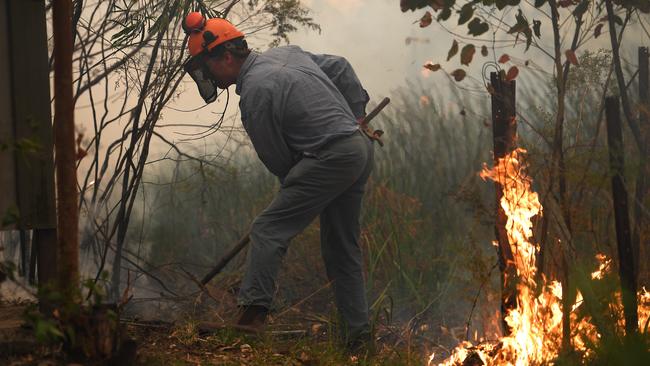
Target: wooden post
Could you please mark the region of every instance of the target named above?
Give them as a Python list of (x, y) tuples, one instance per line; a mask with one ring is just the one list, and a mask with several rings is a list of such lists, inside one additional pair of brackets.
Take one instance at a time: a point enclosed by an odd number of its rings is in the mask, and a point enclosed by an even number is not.
[[(498, 159), (502, 158), (514, 150), (516, 143), (516, 127), (515, 96), (516, 82), (502, 80), (497, 72), (491, 72), (491, 84), (494, 91), (492, 95), (492, 115), (493, 133), (494, 163), (497, 164)], [(495, 233), (498, 245), (497, 247), (501, 281), (502, 298), (501, 305), (502, 321), (505, 335), (511, 332), (505, 321), (505, 317), (508, 311), (516, 307), (516, 285), (515, 281), (516, 271), (514, 264), (514, 258), (507, 235), (506, 227), (507, 217), (500, 203), (503, 194), (501, 185), (495, 181), (497, 215), (496, 216)]]
[(607, 97), (606, 102), (606, 113), (610, 167), (617, 243), (619, 262), (619, 272), (621, 283), (625, 322), (626, 335), (631, 336), (637, 333), (638, 321), (636, 291), (637, 286), (634, 271), (634, 257), (632, 245), (628, 209), (628, 197), (624, 179), (624, 151), (620, 115), (619, 100), (615, 97)]

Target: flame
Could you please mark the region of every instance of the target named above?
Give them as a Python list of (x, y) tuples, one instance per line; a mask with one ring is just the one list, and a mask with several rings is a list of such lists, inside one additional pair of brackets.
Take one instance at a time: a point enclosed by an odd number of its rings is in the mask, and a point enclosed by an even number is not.
[[(502, 337), (496, 342), (485, 342), (474, 345), (468, 341), (464, 341), (453, 350), (450, 357), (438, 365), (442, 366), (463, 365), (468, 357), (474, 359), (479, 358), (486, 366), (497, 365), (501, 366), (514, 365), (519, 366), (549, 364), (558, 356), (561, 347), (562, 333), (562, 285), (556, 281), (548, 281), (542, 274), (539, 285), (535, 281), (537, 269), (536, 264), (536, 255), (539, 249), (538, 245), (531, 242), (532, 232), (532, 218), (543, 211), (537, 194), (531, 189), (532, 179), (526, 174), (527, 166), (524, 160), (526, 149), (518, 148), (503, 158), (499, 159), (495, 167), (490, 170), (485, 163), (479, 174), (484, 180), (489, 179), (501, 184), (503, 194), (500, 204), (507, 217), (506, 228), (508, 239), (514, 258), (514, 264), (518, 276), (516, 308), (509, 310), (505, 317), (505, 321), (511, 330), (510, 335)], [(584, 358), (589, 357), (591, 351), (587, 345), (597, 344), (601, 336), (591, 321), (590, 316), (580, 315), (584, 297), (578, 292), (570, 313), (571, 333), (571, 342), (575, 350), (582, 352)], [(643, 328), (650, 317), (650, 293), (644, 288), (639, 293), (639, 326), (643, 333)], [(596, 258), (600, 264), (598, 270), (592, 273), (592, 279), (600, 279), (609, 271), (611, 262), (604, 254), (598, 254)], [(434, 354), (430, 354), (428, 366), (433, 363)], [(615, 309), (620, 315), (623, 309)]]
[(607, 258), (606, 254), (599, 253), (595, 255), (597, 260), (598, 260), (599, 264), (599, 268), (591, 274), (592, 279), (602, 279), (610, 270), (611, 259)]
[(650, 293), (644, 286), (638, 293), (638, 308), (639, 328), (641, 332), (650, 331), (650, 325), (646, 331), (646, 324), (650, 323)]

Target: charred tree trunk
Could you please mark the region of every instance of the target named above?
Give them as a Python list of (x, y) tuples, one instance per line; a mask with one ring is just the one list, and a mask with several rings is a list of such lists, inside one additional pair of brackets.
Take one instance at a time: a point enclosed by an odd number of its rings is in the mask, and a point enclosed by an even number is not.
[(72, 301), (77, 295), (79, 276), (78, 237), (78, 213), (77, 204), (78, 196), (76, 174), (75, 130), (74, 119), (74, 107), (72, 89), (72, 56), (73, 52), (72, 41), (72, 5), (70, 0), (53, 0), (54, 73), (54, 113), (57, 191), (57, 225), (59, 264), (59, 286), (67, 301)]
[[(645, 256), (647, 253), (641, 253), (641, 242), (642, 238), (647, 238), (647, 233), (644, 233), (650, 225), (650, 221), (647, 216), (643, 214), (643, 209), (646, 196), (648, 192), (648, 180), (650, 180), (650, 164), (648, 164), (648, 156), (650, 152), (650, 90), (649, 83), (650, 79), (649, 56), (649, 51), (647, 47), (639, 47), (638, 53), (639, 69), (639, 125), (641, 132), (644, 151), (640, 152), (639, 170), (636, 183), (634, 211), (634, 228), (632, 238), (632, 244), (634, 252), (635, 276), (638, 280), (640, 269), (640, 259), (642, 254)], [(648, 248), (647, 244), (644, 248)]]
[(630, 234), (630, 226), (628, 210), (628, 197), (624, 179), (624, 153), (620, 115), (619, 100), (615, 97), (608, 97), (606, 101), (606, 114), (610, 165), (616, 233), (619, 262), (619, 272), (621, 283), (626, 335), (631, 336), (636, 334), (638, 325), (636, 290), (636, 277), (634, 273), (634, 257)]
[[(494, 156), (494, 163), (497, 164), (499, 159), (504, 157), (514, 150), (516, 143), (516, 127), (515, 96), (516, 84), (514, 80), (510, 81), (503, 80), (498, 73), (494, 72), (491, 75), (491, 84), (493, 88), (492, 101), (493, 138)], [(495, 181), (497, 210), (496, 215), (495, 233), (498, 245), (497, 247), (501, 280), (502, 299), (501, 304), (502, 321), (505, 335), (511, 332), (505, 321), (505, 317), (508, 311), (516, 307), (516, 285), (515, 281), (516, 270), (514, 266), (514, 257), (511, 249), (506, 230), (507, 217), (500, 204), (503, 194), (501, 185)]]

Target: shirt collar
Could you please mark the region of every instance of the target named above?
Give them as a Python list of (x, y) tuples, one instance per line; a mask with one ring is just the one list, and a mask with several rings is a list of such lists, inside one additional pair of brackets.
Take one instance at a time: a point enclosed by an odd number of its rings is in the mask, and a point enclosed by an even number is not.
[(237, 95), (240, 95), (241, 90), (242, 86), (242, 81), (244, 77), (259, 54), (253, 50), (248, 56), (242, 65), (238, 76), (236, 82), (236, 87), (235, 91)]

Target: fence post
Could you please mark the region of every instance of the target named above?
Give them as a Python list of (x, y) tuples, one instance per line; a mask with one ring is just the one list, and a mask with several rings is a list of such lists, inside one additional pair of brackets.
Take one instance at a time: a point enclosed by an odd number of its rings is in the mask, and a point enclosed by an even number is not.
[[(502, 158), (514, 150), (516, 142), (516, 122), (515, 99), (516, 82), (503, 80), (497, 72), (492, 72), (490, 77), (493, 90), (492, 97), (492, 119), (493, 133), (494, 163), (497, 164), (499, 158)], [(503, 195), (501, 185), (495, 181), (496, 201), (497, 210), (496, 214), (495, 233), (498, 245), (497, 247), (499, 264), (501, 276), (501, 289), (502, 293), (501, 304), (501, 316), (505, 335), (511, 332), (505, 321), (505, 317), (508, 311), (516, 307), (516, 270), (514, 266), (514, 257), (508, 240), (506, 228), (507, 218), (500, 202)]]
[(605, 104), (606, 108), (607, 135), (609, 155), (616, 233), (619, 262), (619, 272), (621, 284), (624, 311), (626, 335), (630, 336), (637, 333), (638, 321), (636, 291), (636, 278), (634, 274), (634, 257), (632, 245), (628, 209), (628, 196), (624, 180), (624, 149), (620, 116), (619, 100), (615, 97), (608, 97)]

